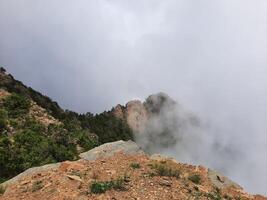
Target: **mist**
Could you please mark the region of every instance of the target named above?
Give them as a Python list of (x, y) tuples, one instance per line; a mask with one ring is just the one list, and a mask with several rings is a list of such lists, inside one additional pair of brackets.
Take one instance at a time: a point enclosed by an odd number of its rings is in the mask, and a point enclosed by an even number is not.
[[(177, 152), (184, 152), (178, 156), (181, 160), (207, 165), (221, 169), (231, 178), (250, 192), (266, 194), (267, 166), (267, 122), (267, 61), (266, 57), (267, 47), (267, 1), (263, 0), (202, 0), (198, 1), (188, 0), (151, 0), (147, 1), (111, 0), (78, 0), (74, 1), (54, 0), (0, 0), (0, 65), (5, 67), (7, 71), (26, 84), (49, 96), (64, 108), (80, 112), (90, 111), (95, 113), (104, 111), (119, 103), (123, 104), (132, 99), (144, 99), (150, 94), (162, 91), (168, 94), (187, 110), (193, 111), (206, 128), (188, 130), (186, 135), (195, 134), (195, 130), (207, 135), (194, 141), (195, 146), (186, 142), (185, 145), (164, 151), (175, 156)], [(209, 148), (201, 148), (209, 143), (211, 148), (216, 140), (222, 146), (213, 154)], [(202, 157), (196, 154), (197, 151), (201, 152)], [(186, 155), (184, 148), (188, 150)]]

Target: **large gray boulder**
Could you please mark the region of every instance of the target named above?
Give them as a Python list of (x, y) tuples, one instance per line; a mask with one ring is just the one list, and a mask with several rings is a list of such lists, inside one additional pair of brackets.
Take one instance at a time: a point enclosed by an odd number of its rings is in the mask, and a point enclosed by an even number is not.
[(91, 161), (93, 160), (110, 157), (111, 156), (115, 154), (115, 153), (122, 152), (126, 154), (142, 154), (144, 153), (140, 147), (134, 142), (129, 140), (130, 141), (124, 141), (120, 140), (120, 141), (108, 143), (102, 145), (86, 152), (79, 154), (80, 158)]
[(4, 187), (17, 182), (27, 176), (38, 173), (49, 170), (56, 170), (60, 165), (60, 163), (56, 163), (52, 164), (48, 164), (43, 166), (30, 168), (9, 180), (1, 184), (1, 186), (5, 186)]

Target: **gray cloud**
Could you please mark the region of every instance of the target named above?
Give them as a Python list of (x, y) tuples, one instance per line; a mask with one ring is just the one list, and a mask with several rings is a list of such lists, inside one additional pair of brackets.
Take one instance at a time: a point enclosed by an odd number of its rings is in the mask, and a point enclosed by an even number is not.
[(208, 121), (214, 129), (214, 137), (219, 138), (220, 142), (239, 147), (244, 154), (244, 161), (229, 175), (253, 192), (266, 193), (267, 165), (266, 153), (267, 109), (267, 67), (266, 53), (267, 49), (267, 2), (263, 0), (223, 0), (204, 0), (200, 1), (186, 0), (147, 1), (107, 0), (78, 0), (74, 1), (56, 0), (0, 0), (0, 63), (17, 78), (36, 89), (58, 101), (63, 107), (81, 112), (100, 112), (118, 103), (124, 103), (133, 98), (144, 99), (147, 95), (160, 91), (166, 92), (187, 107), (196, 112), (204, 120)]

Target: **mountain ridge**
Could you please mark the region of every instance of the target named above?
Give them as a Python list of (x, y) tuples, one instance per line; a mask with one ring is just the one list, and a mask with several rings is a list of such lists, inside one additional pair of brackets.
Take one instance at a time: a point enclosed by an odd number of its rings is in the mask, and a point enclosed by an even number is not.
[[(163, 93), (151, 95), (143, 102), (136, 100), (129, 101), (125, 106), (119, 104), (110, 110), (96, 115), (91, 113), (81, 114), (60, 108), (56, 102), (18, 81), (3, 68), (0, 68), (0, 173), (0, 182), (5, 182), (0, 189), (0, 199), (17, 199), (21, 196), (30, 199), (42, 199), (43, 195), (48, 195), (52, 191), (42, 191), (43, 187), (58, 191), (57, 185), (49, 182), (49, 176), (43, 176), (46, 185), (39, 185), (38, 175), (25, 176), (26, 180), (13, 185), (10, 190), (5, 181), (26, 171), (30, 172), (34, 171), (34, 167), (42, 166), (46, 169), (46, 164), (53, 163), (48, 166), (62, 166), (66, 165), (75, 166), (81, 164), (86, 171), (89, 164), (93, 167), (101, 167), (102, 160), (107, 163), (111, 162), (111, 168), (130, 168), (123, 160), (133, 161), (131, 170), (141, 164), (142, 171), (137, 173), (140, 177), (143, 169), (148, 173), (156, 173), (152, 170), (158, 170), (142, 165), (143, 160), (148, 164), (158, 156), (152, 157), (146, 154), (140, 156), (128, 155), (126, 143), (122, 142), (124, 147), (115, 147), (116, 154), (107, 157), (113, 150), (104, 146), (119, 140), (134, 140), (145, 152), (152, 153), (159, 149), (176, 145), (176, 139), (172, 132), (177, 129), (177, 119), (179, 123), (179, 130), (183, 131), (189, 128), (198, 128), (200, 124), (198, 117), (192, 113), (184, 110), (179, 104)], [(156, 177), (147, 188), (155, 187), (152, 191), (162, 188), (162, 192), (169, 190), (173, 191), (172, 183), (177, 184), (186, 191), (171, 197), (167, 195), (166, 198), (173, 199), (184, 199), (185, 195), (190, 199), (240, 199), (238, 194), (243, 195), (244, 199), (267, 199), (263, 197), (250, 195), (239, 188), (231, 191), (232, 197), (224, 196), (226, 191), (220, 191), (220, 197), (217, 190), (218, 185), (213, 183), (212, 187), (205, 191), (201, 185), (188, 184), (188, 174), (183, 174), (184, 178), (177, 180), (170, 179), (165, 175)], [(78, 189), (83, 195), (75, 193), (82, 199), (123, 199), (120, 192), (115, 189), (100, 195), (88, 193), (88, 188), (85, 195), (85, 187), (90, 187), (94, 183), (90, 177), (85, 186), (81, 186), (83, 190)], [(61, 180), (64, 187), (66, 179), (81, 182), (75, 174), (69, 174), (52, 170), (47, 173), (55, 173), (58, 178), (58, 184)], [(211, 176), (219, 185), (229, 180), (216, 172), (203, 168), (205, 172), (204, 177)], [(92, 158), (91, 150), (97, 154), (98, 145), (102, 156), (87, 162), (80, 160), (82, 153), (87, 154)], [(113, 176), (103, 176), (100, 180), (110, 188), (113, 183)], [(144, 199), (143, 194), (139, 193), (136, 188), (132, 191), (137, 197), (124, 195), (131, 199)], [(159, 155), (160, 170), (166, 170), (166, 165), (161, 165), (168, 161)], [(55, 199), (65, 199), (64, 194), (60, 191), (56, 194)], [(145, 180), (141, 177), (135, 180), (140, 184)], [(167, 171), (161, 173), (173, 173), (172, 169), (167, 167)], [(32, 187), (37, 187), (37, 192), (32, 192)], [(71, 199), (73, 195), (69, 194), (65, 197)], [(123, 154), (118, 154), (117, 150), (124, 152)], [(125, 163), (122, 166), (118, 165), (119, 162)], [(72, 186), (65, 184), (73, 191)], [(151, 193), (149, 198), (155, 199)], [(177, 165), (184, 165), (175, 161)], [(172, 111), (178, 111), (178, 115)], [(191, 165), (186, 165), (187, 167), (191, 168)], [(118, 180), (121, 185), (122, 180)]]

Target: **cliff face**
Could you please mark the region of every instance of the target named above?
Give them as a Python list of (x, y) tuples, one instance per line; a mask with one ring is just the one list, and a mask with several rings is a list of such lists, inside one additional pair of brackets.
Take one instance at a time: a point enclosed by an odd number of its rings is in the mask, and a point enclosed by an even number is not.
[(254, 196), (247, 193), (237, 184), (220, 174), (214, 171), (201, 166), (194, 166), (180, 163), (171, 158), (158, 155), (149, 156), (145, 154), (140, 149), (134, 142), (129, 141), (127, 142), (119, 141), (117, 142), (105, 144), (80, 155), (83, 159), (71, 162), (67, 161), (28, 170), (19, 176), (1, 186), (3, 195), (0, 198), (2, 200), (32, 200), (36, 199), (43, 200), (50, 199), (61, 200), (65, 199), (90, 200), (115, 200), (148, 199), (152, 200), (159, 199), (169, 200), (173, 199), (178, 200), (191, 199), (208, 200), (230, 200), (266, 200), (266, 198), (258, 195)]
[(161, 111), (167, 108), (169, 109), (173, 109), (173, 108), (176, 104), (176, 102), (172, 100), (169, 96), (163, 93), (159, 93), (157, 94), (151, 95), (147, 98), (145, 102), (141, 102), (140, 100), (134, 100), (130, 101), (124, 106), (120, 105), (120, 104), (113, 108), (112, 113), (118, 118), (125, 120), (131, 128), (135, 134), (140, 134), (144, 133), (147, 124), (149, 120), (149, 119), (153, 117), (153, 115), (159, 115)]
[(120, 105), (120, 104), (116, 106), (116, 107), (112, 109), (112, 112), (114, 116), (127, 122), (127, 123), (136, 135), (142, 133), (145, 127), (145, 125), (148, 119), (148, 112), (146, 108), (142, 102), (138, 100), (134, 100), (129, 102), (124, 106)]
[(172, 99), (167, 95), (163, 93), (160, 93), (151, 95), (143, 102), (136, 100), (128, 102), (125, 106), (117, 105), (112, 111), (113, 115), (120, 119), (126, 121), (133, 131), (135, 140), (146, 152), (152, 153), (159, 152), (163, 149), (175, 146), (178, 142), (183, 140), (185, 137), (183, 136), (189, 137), (189, 131), (190, 134), (199, 128), (199, 121), (197, 116), (187, 111), (180, 105)]

